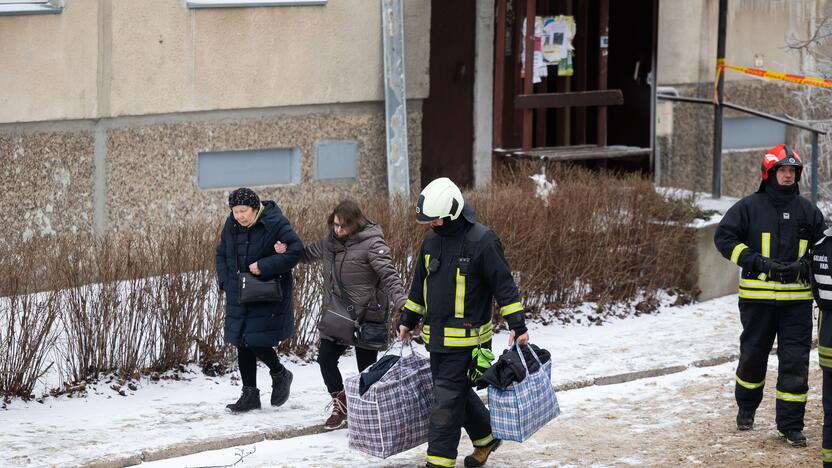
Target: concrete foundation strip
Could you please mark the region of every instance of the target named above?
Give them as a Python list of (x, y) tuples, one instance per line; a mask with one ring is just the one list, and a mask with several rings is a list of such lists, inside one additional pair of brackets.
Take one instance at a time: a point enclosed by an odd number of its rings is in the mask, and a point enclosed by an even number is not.
[[(147, 450), (128, 456), (116, 458), (105, 458), (88, 462), (80, 466), (88, 468), (118, 468), (138, 465), (142, 463), (184, 456), (211, 450), (218, 450), (243, 445), (247, 445), (268, 440), (280, 440), (309, 435), (319, 434), (325, 432), (322, 424), (317, 425), (263, 432), (253, 432), (231, 437), (221, 437), (205, 440), (181, 443), (159, 449)], [(702, 368), (716, 366), (737, 360), (740, 355), (736, 353), (713, 358), (695, 361), (687, 365), (672, 366), (581, 380), (555, 386), (557, 391), (566, 391), (584, 388), (592, 386), (611, 385), (649, 378), (659, 377), (681, 372), (693, 368)], [(817, 345), (816, 339), (812, 347)], [(777, 353), (775, 348), (771, 354)]]

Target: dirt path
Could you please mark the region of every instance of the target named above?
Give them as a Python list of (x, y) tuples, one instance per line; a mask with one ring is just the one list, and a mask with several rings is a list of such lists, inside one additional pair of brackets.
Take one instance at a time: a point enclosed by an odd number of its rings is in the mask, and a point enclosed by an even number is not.
[(766, 386), (766, 395), (757, 415), (755, 429), (748, 432), (737, 432), (734, 420), (737, 409), (734, 402), (732, 378), (736, 363), (731, 363), (711, 368), (691, 370), (681, 374), (611, 386), (582, 389), (561, 393), (562, 416), (539, 432), (524, 444), (507, 443), (495, 456), (493, 462), (511, 464), (510, 460), (524, 459), (530, 466), (677, 466), (681, 465), (779, 467), (819, 466), (822, 416), (820, 397), (821, 373), (816, 363), (811, 364), (810, 397), (807, 408), (805, 433), (810, 441), (807, 448), (791, 448), (777, 438), (774, 422), (774, 393), (776, 373), (769, 371)]
[[(774, 390), (776, 374), (770, 366), (763, 406), (759, 409), (755, 430), (740, 433), (736, 430), (733, 377), (736, 362), (713, 367), (692, 369), (676, 374), (613, 385), (599, 386), (560, 392), (559, 397), (563, 414), (523, 444), (506, 442), (488, 463), (488, 467), (573, 467), (638, 466), (661, 467), (676, 466), (787, 467), (819, 466), (822, 416), (820, 397), (821, 374), (816, 362), (811, 363), (810, 394), (806, 418), (807, 448), (792, 448), (777, 439), (774, 424)], [(384, 460), (373, 459), (348, 449), (346, 430), (257, 444), (255, 454), (246, 458), (242, 467), (265, 466), (400, 467), (424, 466), (425, 445)], [(234, 463), (239, 457), (234, 452), (253, 450), (251, 445), (150, 463), (147, 468), (219, 465)], [(462, 466), (462, 457), (470, 452), (470, 442), (463, 436), (457, 466)]]

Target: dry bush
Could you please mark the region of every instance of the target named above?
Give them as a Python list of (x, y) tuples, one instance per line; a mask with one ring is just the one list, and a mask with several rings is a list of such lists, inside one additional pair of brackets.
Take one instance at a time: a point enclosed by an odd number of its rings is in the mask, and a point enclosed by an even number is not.
[[(224, 298), (216, 286), (214, 254), (223, 220), (208, 222), (161, 228), (150, 234), (132, 233), (95, 239), (78, 236), (39, 238), (21, 244), (0, 246), (0, 296), (6, 296), (0, 306), (0, 394), (28, 395), (49, 364), (45, 360), (51, 351), (61, 355), (60, 369), (67, 383), (94, 379), (102, 373), (114, 373), (125, 379), (147, 372), (163, 372), (189, 362), (198, 362), (207, 374), (225, 373), (234, 351), (223, 338)], [(533, 316), (545, 308), (559, 308), (590, 300), (604, 305), (632, 299), (640, 292), (665, 288), (690, 289), (687, 273), (693, 262), (693, 232), (685, 227), (693, 210), (668, 202), (656, 194), (650, 182), (638, 177), (592, 172), (568, 166), (548, 166), (547, 171), (558, 187), (544, 199), (537, 196), (530, 176), (540, 170), (539, 165), (518, 165), (491, 186), (466, 193), (466, 199), (476, 210), (481, 221), (499, 235), (526, 305)], [(384, 194), (358, 200), (368, 217), (381, 225), (406, 292), (412, 279), (413, 261), (428, 228), (415, 222), (414, 199), (389, 202)], [(320, 263), (299, 265), (293, 270), (295, 335), (281, 344), (281, 350), (304, 357), (316, 345), (324, 273)], [(339, 200), (335, 198), (282, 207), (301, 239), (309, 243), (327, 234), (326, 217)], [(49, 294), (30, 294), (51, 289)]]
[(52, 364), (46, 364), (47, 356), (51, 350), (55, 339), (54, 325), (59, 313), (57, 294), (52, 292), (36, 295), (16, 294), (0, 299), (0, 373), (0, 395), (19, 396), (27, 399), (31, 397), (39, 378), (49, 370)]
[(558, 187), (544, 199), (537, 196), (530, 176), (540, 171), (540, 164), (516, 166), (514, 172), (487, 188), (466, 195), (477, 209), (482, 221), (499, 235), (527, 306), (534, 314), (545, 307), (554, 308), (573, 305), (589, 300), (604, 304), (633, 299), (639, 291), (652, 291), (659, 288), (689, 289), (688, 274), (694, 260), (693, 231), (684, 226), (691, 221), (690, 211), (679, 210), (678, 205), (669, 203), (656, 193), (650, 182), (637, 176), (592, 172), (571, 166), (549, 165), (546, 172)]

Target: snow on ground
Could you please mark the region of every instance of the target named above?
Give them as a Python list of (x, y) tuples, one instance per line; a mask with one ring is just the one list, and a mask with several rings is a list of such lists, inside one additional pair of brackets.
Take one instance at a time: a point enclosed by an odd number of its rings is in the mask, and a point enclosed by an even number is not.
[(666, 197), (678, 199), (685, 198), (694, 197), (696, 205), (703, 210), (717, 212), (706, 219), (697, 219), (690, 225), (693, 227), (701, 227), (719, 222), (726, 211), (737, 202), (739, 198), (724, 196), (718, 199), (714, 199), (710, 193), (700, 193), (678, 188), (668, 187), (656, 187), (656, 191)]
[[(5, 449), (0, 465), (20, 466), (67, 465), (108, 457), (123, 457), (188, 442), (321, 424), (326, 416), (324, 408), (329, 400), (316, 363), (287, 362), (287, 366), (295, 374), (291, 398), (285, 406), (277, 409), (269, 407), (243, 415), (231, 415), (223, 408), (238, 397), (241, 387), (228, 376), (206, 377), (194, 369), (188, 381), (141, 382), (138, 389), (124, 398), (104, 384), (89, 388), (85, 398), (48, 398), (42, 403), (14, 400), (6, 411), (0, 411), (0, 445)], [(689, 364), (695, 361), (735, 353), (740, 330), (735, 295), (682, 307), (663, 307), (658, 314), (614, 320), (602, 326), (532, 324), (530, 328), (531, 341), (551, 351), (553, 358), (553, 381), (556, 385), (642, 370)], [(270, 381), (265, 366), (257, 372), (262, 401), (267, 405)], [(347, 376), (357, 372), (354, 356), (348, 355), (341, 359), (342, 372)], [(506, 342), (507, 334), (503, 332), (495, 338), (494, 346), (499, 352)], [(284, 444), (297, 444), (298, 439)]]
[[(809, 439), (809, 448), (791, 448), (777, 439), (774, 424), (774, 386), (776, 379), (777, 358), (770, 358), (764, 401), (757, 414), (755, 429), (747, 432), (737, 432), (734, 420), (736, 409), (733, 395), (735, 362), (707, 368), (694, 368), (680, 373), (606, 386), (595, 386), (562, 392), (558, 395), (562, 414), (524, 443), (506, 442), (489, 460), (488, 467), (665, 466), (819, 466), (821, 413), (819, 392), (820, 374), (816, 354), (813, 354), (810, 379), (811, 386), (806, 418), (806, 434)], [(424, 462), (426, 444), (384, 460), (377, 459), (348, 448), (347, 429), (334, 432), (279, 441), (269, 441), (142, 464), (141, 468), (167, 468), (223, 466), (262, 467), (330, 466), (335, 467), (388, 467), (421, 466)], [(470, 441), (463, 436), (456, 466), (461, 466), (462, 457), (471, 451)]]

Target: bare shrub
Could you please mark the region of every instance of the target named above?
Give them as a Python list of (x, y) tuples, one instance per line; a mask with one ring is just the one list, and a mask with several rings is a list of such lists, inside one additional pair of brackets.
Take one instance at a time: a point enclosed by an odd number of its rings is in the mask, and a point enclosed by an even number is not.
[(0, 364), (0, 394), (27, 398), (31, 397), (39, 378), (48, 371), (51, 366), (46, 364), (46, 357), (52, 348), (55, 337), (53, 325), (58, 316), (59, 310), (56, 292), (50, 292), (37, 295), (14, 294), (0, 300)]
[(571, 166), (549, 165), (547, 171), (558, 186), (544, 199), (537, 196), (530, 175), (540, 171), (540, 164), (517, 165), (512, 172), (486, 189), (467, 194), (468, 199), (477, 209), (483, 222), (497, 232), (503, 243), (509, 263), (518, 276), (518, 283), (526, 305), (535, 314), (544, 307), (557, 308), (591, 300), (602, 304), (632, 299), (638, 292), (671, 287), (689, 289), (688, 274), (694, 260), (693, 231), (685, 227), (692, 219), (690, 210), (682, 210), (656, 193), (650, 182), (637, 176), (592, 172)]
[[(50, 364), (45, 360), (49, 353), (59, 353), (65, 381), (72, 383), (95, 378), (101, 373), (114, 373), (125, 379), (147, 372), (163, 372), (189, 362), (198, 362), (205, 372), (214, 375), (225, 372), (234, 353), (224, 339), (224, 298), (217, 288), (214, 255), (222, 223), (219, 219), (177, 227), (160, 227), (151, 233), (130, 233), (100, 238), (77, 236), (38, 238), (16, 245), (0, 245), (0, 307), (0, 394), (28, 395)], [(689, 290), (688, 272), (693, 262), (693, 231), (685, 227), (695, 210), (663, 199), (645, 179), (554, 165), (547, 166), (547, 174), (558, 186), (544, 197), (538, 196), (530, 178), (541, 166), (518, 164), (488, 187), (467, 192), (466, 199), (476, 210), (481, 221), (498, 234), (530, 314), (591, 301), (604, 305), (633, 299), (637, 294), (663, 288)], [(406, 291), (410, 288), (415, 257), (428, 228), (415, 222), (414, 197), (389, 202), (383, 193), (359, 201), (367, 216), (381, 225)], [(321, 264), (300, 264), (293, 270), (295, 335), (281, 344), (280, 350), (307, 357), (316, 344), (324, 274)], [(333, 198), (282, 206), (297, 233), (307, 243), (327, 235), (326, 217), (338, 200)]]

